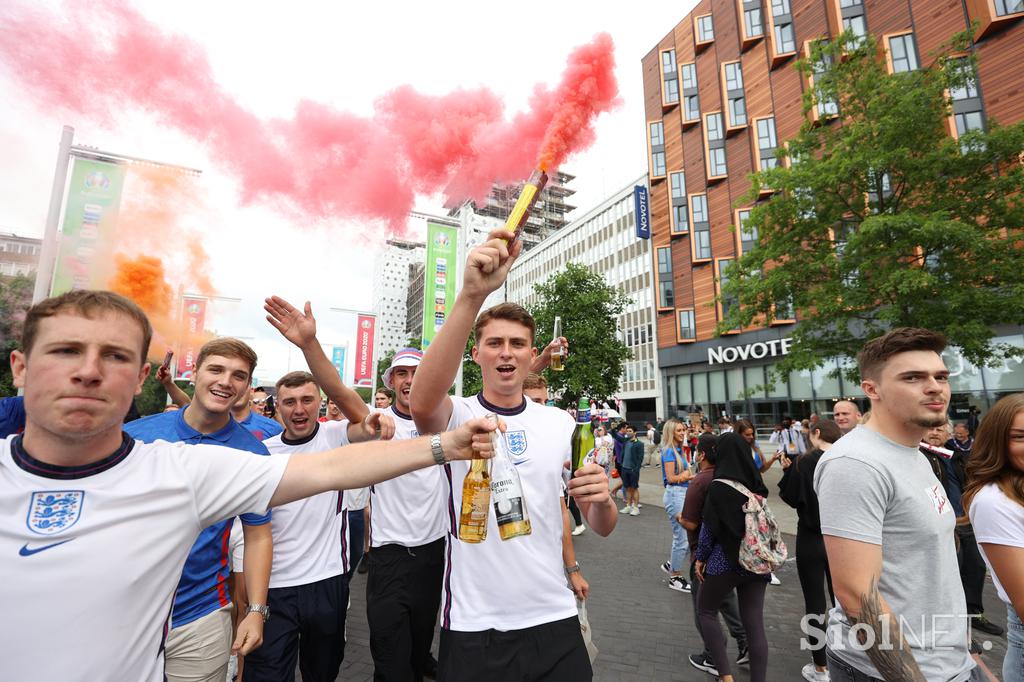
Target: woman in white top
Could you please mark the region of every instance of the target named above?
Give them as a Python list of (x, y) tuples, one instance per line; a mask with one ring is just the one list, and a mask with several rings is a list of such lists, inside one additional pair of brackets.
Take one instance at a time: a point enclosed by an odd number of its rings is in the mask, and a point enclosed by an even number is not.
[(1024, 611), (1024, 392), (1002, 398), (992, 409), (978, 429), (971, 454), (966, 463), (967, 485), (963, 494), (963, 505), (970, 519), (983, 556), (993, 575), (999, 596), (1008, 606), (1007, 651), (1003, 664), (1003, 682), (1024, 682), (1024, 628), (1020, 616)]

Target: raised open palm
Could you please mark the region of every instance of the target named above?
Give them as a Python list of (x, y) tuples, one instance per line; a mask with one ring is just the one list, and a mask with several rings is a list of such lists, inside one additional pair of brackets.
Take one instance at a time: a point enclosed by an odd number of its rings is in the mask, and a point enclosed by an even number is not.
[(265, 300), (264, 310), (268, 313), (266, 320), (274, 327), (288, 340), (297, 346), (301, 347), (310, 342), (314, 341), (316, 337), (316, 321), (311, 310), (311, 305), (309, 301), (305, 302), (304, 310), (300, 311), (285, 300), (277, 296), (273, 296)]

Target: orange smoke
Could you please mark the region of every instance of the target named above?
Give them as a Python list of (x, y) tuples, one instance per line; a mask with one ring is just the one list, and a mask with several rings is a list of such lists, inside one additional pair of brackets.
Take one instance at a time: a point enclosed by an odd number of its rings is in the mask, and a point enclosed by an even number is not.
[(141, 255), (132, 260), (118, 253), (115, 257), (116, 272), (110, 283), (110, 289), (133, 300), (150, 316), (167, 316), (171, 309), (173, 290), (166, 280), (163, 263), (156, 257)]
[(190, 345), (198, 347), (210, 337), (201, 330), (198, 336), (186, 333), (177, 314), (179, 292), (196, 293), (208, 296), (215, 294), (210, 278), (210, 259), (201, 245), (201, 227), (209, 218), (199, 190), (192, 177), (174, 169), (130, 165), (126, 180), (122, 206), (112, 241), (115, 251), (113, 269), (107, 280), (108, 288), (133, 300), (146, 312), (154, 329), (154, 337), (149, 353), (150, 360), (161, 360), (166, 350)]

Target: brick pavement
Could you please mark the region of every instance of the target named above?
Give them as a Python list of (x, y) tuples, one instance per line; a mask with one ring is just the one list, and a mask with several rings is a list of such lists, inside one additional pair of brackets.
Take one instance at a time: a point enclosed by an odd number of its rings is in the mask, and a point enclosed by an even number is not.
[[(641, 501), (644, 506), (639, 517), (621, 517), (614, 534), (604, 539), (589, 531), (574, 539), (577, 555), (592, 589), (588, 609), (599, 655), (595, 665), (595, 681), (675, 681), (709, 682), (714, 678), (689, 666), (687, 656), (702, 649), (694, 626), (690, 595), (670, 590), (659, 564), (669, 556), (671, 537), (668, 521), (661, 505), (662, 490), (659, 470), (652, 466), (641, 470)], [(773, 682), (800, 682), (802, 665), (810, 661), (809, 652), (799, 651), (799, 621), (803, 614), (803, 603), (794, 561), (790, 561), (777, 573), (783, 585), (769, 586), (764, 607), (770, 652), (768, 681)], [(365, 615), (365, 575), (353, 579), (345, 662), (339, 680), (372, 680), (372, 667), (368, 649), (368, 632)], [(1005, 625), (1005, 610), (989, 580), (986, 589), (986, 611), (993, 621)], [(1006, 638), (992, 638), (993, 648), (982, 658), (998, 675), (1006, 645)], [(795, 518), (773, 494), (773, 509), (777, 509), (784, 532), (795, 533)], [(780, 472), (776, 466), (765, 477), (773, 493)], [(747, 666), (733, 666), (737, 680), (750, 680)], [(730, 656), (735, 658), (735, 644), (730, 640)], [(791, 534), (786, 539), (792, 552), (794, 541)]]

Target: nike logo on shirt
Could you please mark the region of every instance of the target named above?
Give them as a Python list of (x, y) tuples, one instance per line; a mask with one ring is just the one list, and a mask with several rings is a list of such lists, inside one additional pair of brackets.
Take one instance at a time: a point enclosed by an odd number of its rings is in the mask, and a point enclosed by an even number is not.
[(27, 542), (19, 551), (19, 556), (27, 557), (49, 549), (69, 542), (75, 538), (70, 538), (66, 540), (35, 548), (30, 548)]

